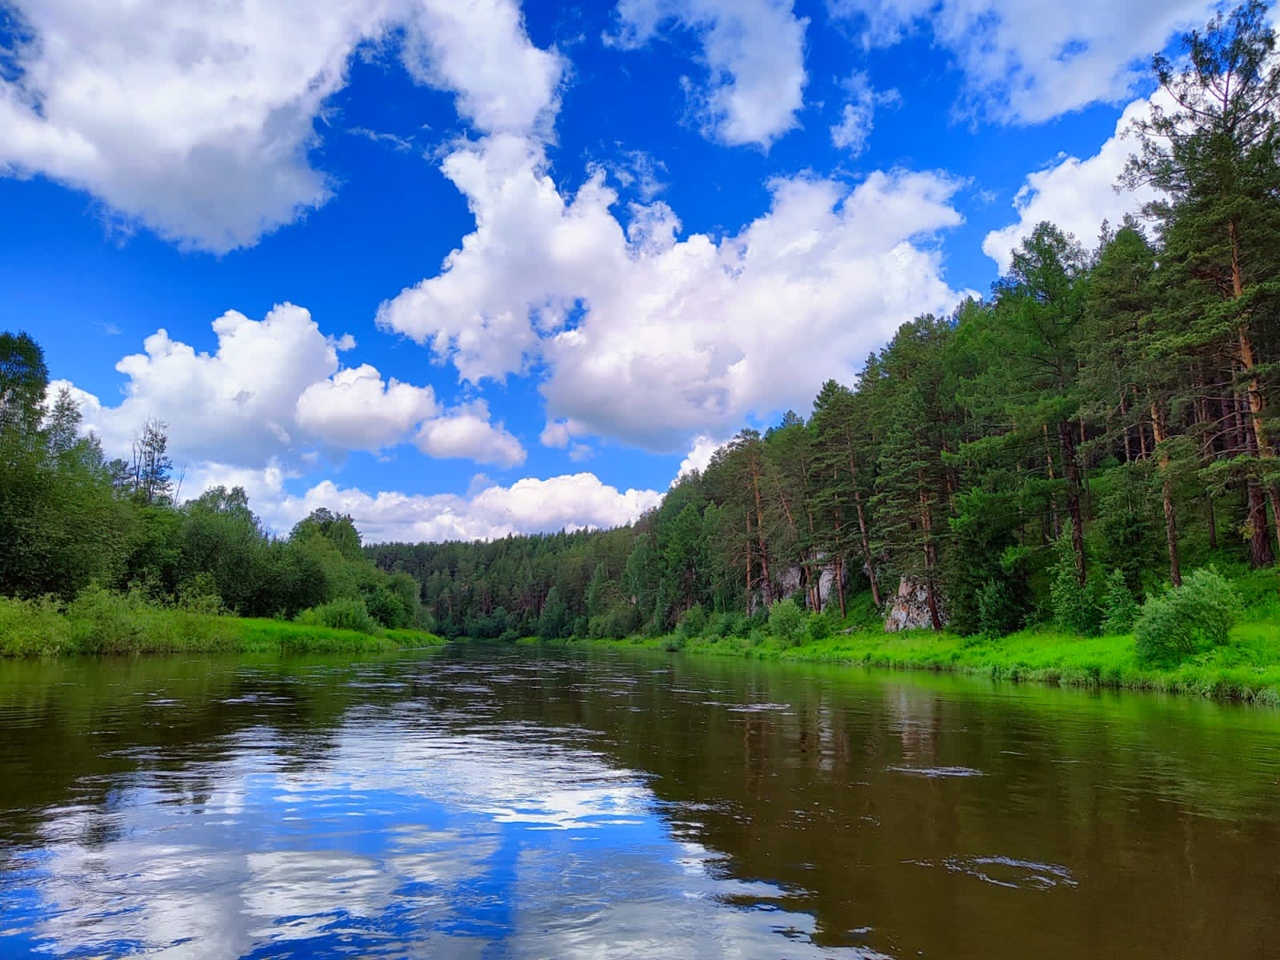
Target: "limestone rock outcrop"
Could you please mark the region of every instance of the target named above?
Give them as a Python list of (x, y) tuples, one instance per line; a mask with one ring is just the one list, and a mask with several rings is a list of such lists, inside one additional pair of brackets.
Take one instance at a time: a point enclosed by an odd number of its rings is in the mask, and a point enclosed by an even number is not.
[[(886, 616), (884, 627), (886, 632), (895, 632), (912, 629), (932, 629), (933, 623), (929, 605), (928, 590), (924, 583), (913, 578), (904, 576), (900, 582), (897, 595)], [(944, 626), (947, 621), (947, 617), (940, 597), (937, 597), (939, 617)]]

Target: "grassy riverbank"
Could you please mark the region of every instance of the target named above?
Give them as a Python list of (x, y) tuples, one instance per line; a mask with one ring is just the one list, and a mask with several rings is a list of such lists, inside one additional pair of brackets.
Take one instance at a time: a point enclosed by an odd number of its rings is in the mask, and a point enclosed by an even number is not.
[(378, 652), (443, 644), (442, 638), (414, 630), (379, 630), (373, 633), (289, 621), (232, 617), (179, 606), (161, 606), (105, 593), (64, 607), (50, 600), (26, 601), (0, 598), (0, 656), (126, 655), (188, 653), (345, 653)]
[(764, 660), (840, 663), (895, 669), (956, 672), (1018, 682), (1036, 682), (1068, 686), (1176, 692), (1213, 698), (1280, 705), (1280, 623), (1244, 622), (1232, 631), (1232, 641), (1168, 668), (1141, 664), (1131, 634), (1085, 638), (1048, 630), (1025, 631), (999, 638), (967, 637), (921, 630), (894, 634), (867, 630), (788, 645), (771, 636), (702, 638), (683, 639), (677, 635), (619, 641), (595, 640), (560, 641), (569, 646), (646, 647), (703, 655), (730, 656)]

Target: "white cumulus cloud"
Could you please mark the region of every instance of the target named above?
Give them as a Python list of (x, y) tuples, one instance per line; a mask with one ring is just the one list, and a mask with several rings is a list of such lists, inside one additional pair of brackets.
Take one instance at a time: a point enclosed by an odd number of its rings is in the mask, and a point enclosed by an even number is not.
[(375, 451), (398, 443), (418, 424), (436, 414), (439, 409), (431, 386), (418, 387), (392, 379), (384, 383), (378, 370), (368, 364), (342, 370), (327, 379), (309, 385), (296, 400), (297, 422), (315, 436), (343, 449)]
[(1097, 102), (1119, 102), (1132, 95), (1138, 83), (1150, 77), (1150, 56), (1161, 50), (1176, 33), (1203, 24), (1219, 5), (1212, 0), (1076, 0), (1072, 2), (1034, 3), (1023, 0), (827, 0), (832, 14), (862, 25), (864, 41), (870, 45), (892, 45), (924, 21), (928, 23), (935, 42), (953, 56), (964, 75), (968, 102), (986, 115), (1005, 122), (1039, 123)]
[(680, 240), (677, 215), (663, 202), (628, 207), (626, 229), (613, 210), (618, 197), (598, 171), (571, 197), (557, 190), (540, 147), (526, 138), (498, 136), (460, 147), (443, 162), (444, 172), (467, 198), (477, 227), (446, 260), (440, 272), (382, 305), (378, 319), (383, 327), (412, 337), (455, 365), (462, 379), (473, 382), (525, 372), (538, 364), (549, 423), (568, 422), (544, 433), (544, 442), (562, 446), (570, 436), (603, 435), (654, 449), (677, 450), (695, 433), (723, 434), (749, 414), (805, 405), (825, 378), (851, 379), (867, 353), (918, 312), (948, 310), (958, 296), (945, 281), (934, 235), (962, 221), (951, 200), (959, 184), (942, 173), (877, 170), (856, 186), (803, 175), (772, 181), (772, 207), (733, 236), (690, 235)]
[(1128, 134), (1132, 121), (1148, 115), (1152, 100), (1134, 101), (1126, 108), (1117, 124), (1114, 135), (1106, 141), (1095, 155), (1082, 160), (1072, 156), (1061, 157), (1053, 165), (1029, 175), (1015, 197), (1014, 205), (1018, 216), (1017, 221), (987, 234), (982, 245), (983, 251), (998, 264), (1002, 272), (1007, 271), (1012, 261), (1012, 251), (1043, 221), (1048, 221), (1073, 234), (1088, 247), (1098, 238), (1103, 220), (1117, 226), (1126, 213), (1135, 213), (1157, 196), (1153, 190), (1145, 187), (1134, 191), (1113, 189), (1130, 155), (1138, 152), (1138, 145)]
[(797, 124), (796, 113), (801, 109), (807, 76), (804, 65), (804, 35), (808, 20), (794, 16), (791, 0), (620, 0), (617, 9), (620, 31), (614, 42), (625, 47), (638, 47), (650, 41), (665, 28), (677, 27), (692, 31), (698, 36), (708, 77), (705, 88), (696, 94), (705, 134), (729, 145), (758, 144), (766, 147)]
[(694, 440), (688, 453), (680, 465), (677, 474), (677, 479), (682, 478), (696, 472), (705, 471), (716, 451), (730, 440), (718, 440), (705, 435), (698, 435)]
[(416, 438), (422, 451), (437, 457), (466, 457), (510, 467), (524, 461), (524, 449), (515, 437), (489, 422), (488, 408), (482, 400), (443, 410), (430, 386), (416, 386), (383, 377), (371, 364), (341, 369), (338, 353), (355, 348), (351, 337), (326, 337), (306, 309), (287, 303), (274, 308), (260, 322), (231, 310), (212, 323), (218, 346), (213, 352), (202, 352), (160, 330), (144, 340), (144, 352), (124, 357), (115, 368), (126, 377), (123, 400), (113, 406), (63, 380), (50, 385), (51, 395), (66, 387), (81, 407), (85, 428), (99, 435), (109, 455), (128, 457), (133, 441), (149, 418), (168, 425), (169, 452), (174, 461), (200, 471), (206, 463), (220, 464), (225, 469), (260, 470), (269, 465), (301, 463), (316, 451), (382, 450)]
[(844, 85), (848, 98), (842, 108), (839, 122), (830, 128), (832, 142), (836, 147), (846, 150), (855, 157), (860, 155), (866, 148), (873, 127), (875, 112), (879, 107), (896, 104), (901, 100), (897, 90), (881, 91), (874, 90), (866, 73), (860, 72), (852, 75)]
[(419, 449), (435, 458), (465, 458), (480, 463), (509, 468), (523, 464), (527, 455), (521, 443), (500, 424), (492, 424), (487, 404), (482, 400), (475, 400), (452, 410), (446, 415), (424, 423), (416, 439)]
[(525, 133), (546, 128), (558, 103), (559, 86), (567, 64), (557, 53), (539, 49), (528, 40), (518, 2), (503, 0), (418, 0), (412, 21), (414, 28), (405, 52), (405, 63), (416, 80), (458, 94), (457, 110), (484, 133)]
[(175, 3), (156, 0), (12, 0), (24, 37), (13, 53), (13, 72), (0, 77), (0, 176), (42, 175), (96, 197), (125, 227), (141, 224), (184, 246), (222, 252), (253, 244), (263, 235), (324, 204), (334, 192), (333, 178), (313, 166), (311, 152), (320, 140), (316, 125), (328, 99), (345, 85), (348, 62), (355, 51), (396, 31), (406, 65), (418, 80), (458, 94), (458, 112), (483, 132), (534, 130), (552, 111), (563, 67), (560, 57), (529, 44), (516, 0), (279, 0), (272, 2)]
[(339, 486), (328, 480), (314, 485), (299, 495), (285, 491), (286, 476), (277, 467), (254, 473), (211, 463), (188, 475), (183, 496), (193, 496), (213, 485), (243, 486), (250, 495), (250, 504), (270, 529), (283, 533), (320, 506), (351, 515), (366, 542), (494, 539), (508, 535), (592, 528), (610, 528), (629, 523), (659, 504), (662, 493), (650, 490), (619, 490), (587, 472), (544, 479), (524, 478), (508, 486), (490, 485), (466, 497), (453, 494), (422, 495), (390, 491), (368, 493), (357, 488)]

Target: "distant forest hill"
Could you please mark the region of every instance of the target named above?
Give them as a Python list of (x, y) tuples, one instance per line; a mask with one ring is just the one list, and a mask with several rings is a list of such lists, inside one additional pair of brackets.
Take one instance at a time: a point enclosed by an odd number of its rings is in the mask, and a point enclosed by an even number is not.
[(1155, 74), (1173, 106), (1135, 125), (1139, 153), (1130, 160), (1122, 183), (1154, 187), (1163, 198), (1116, 228), (1105, 225), (1094, 251), (1045, 222), (1026, 239), (987, 300), (963, 302), (950, 317), (920, 316), (868, 360), (854, 388), (827, 382), (806, 419), (793, 413), (764, 435), (746, 429), (716, 454), (705, 472), (678, 481), (660, 507), (626, 530), (507, 538), (485, 544), (385, 545), (367, 549), (380, 568), (413, 574), (440, 633), (457, 636), (619, 636), (670, 631), (685, 618), (741, 619), (793, 594), (810, 607), (883, 609), (904, 580), (925, 595), (932, 625), (966, 632), (1004, 633), (1071, 607), (1089, 608), (1106, 579), (1140, 596), (1206, 562), (1273, 566), (1280, 524), (1280, 450), (1276, 418), (1280, 339), (1280, 76), (1265, 5), (1252, 1), (1184, 38), (1186, 65), (1155, 59)]

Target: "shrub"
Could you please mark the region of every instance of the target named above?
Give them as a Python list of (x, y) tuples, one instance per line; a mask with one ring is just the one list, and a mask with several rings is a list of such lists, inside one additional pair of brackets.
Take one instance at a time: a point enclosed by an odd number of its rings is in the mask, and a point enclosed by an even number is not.
[(747, 638), (752, 630), (752, 619), (738, 610), (725, 615), (728, 627), (725, 635), (738, 638)]
[(12, 656), (54, 655), (67, 651), (71, 642), (69, 623), (61, 614), (55, 598), (45, 597), (33, 600), (24, 600), (0, 598), (0, 654)]
[(978, 619), (978, 632), (982, 635), (994, 637), (1003, 636), (1013, 632), (1020, 626), (1023, 614), (1022, 606), (1015, 596), (1007, 580), (1003, 578), (991, 578), (984, 582), (977, 595)]
[(1239, 617), (1243, 602), (1238, 593), (1213, 567), (1198, 569), (1186, 578), (1182, 587), (1168, 587), (1160, 595), (1148, 598), (1142, 607), (1135, 629), (1136, 648), (1140, 659), (1147, 663), (1175, 663), (1214, 646), (1228, 644), (1230, 630)]
[(1069, 539), (1065, 536), (1059, 543), (1059, 559), (1054, 568), (1054, 578), (1050, 588), (1050, 596), (1054, 619), (1062, 629), (1085, 636), (1096, 635), (1101, 625), (1101, 613), (1088, 586), (1079, 584)]
[(309, 625), (351, 630), (373, 635), (379, 631), (379, 624), (370, 614), (363, 600), (348, 598), (341, 598), (303, 611), (295, 618), (297, 622)]
[(216, 615), (222, 608), (217, 598), (186, 598), (174, 607), (149, 601), (141, 591), (133, 590), (126, 594), (115, 593), (98, 586), (84, 589), (67, 608), (66, 616), (72, 645), (80, 652), (99, 654), (133, 654), (153, 652), (172, 652), (188, 649), (234, 649), (237, 643), (235, 631), (226, 620)]
[(730, 635), (732, 631), (731, 615), (723, 612), (718, 612), (710, 615), (707, 620), (703, 635), (709, 638), (716, 639), (723, 638)]
[(636, 608), (624, 600), (616, 602), (601, 613), (591, 617), (589, 621), (588, 634), (591, 638), (622, 639), (632, 634), (639, 627)]
[(791, 599), (776, 601), (770, 609), (768, 619), (768, 631), (781, 642), (783, 646), (794, 646), (800, 641), (805, 627), (806, 613)]
[(676, 631), (677, 635), (684, 639), (691, 639), (701, 636), (707, 628), (707, 618), (701, 605), (694, 603), (680, 618)]
[(833, 623), (831, 615), (824, 611), (811, 614), (808, 619), (806, 632), (809, 640), (819, 641), (829, 638), (834, 631)]
[(81, 591), (68, 607), (67, 614), (73, 643), (83, 652), (107, 654), (134, 653), (139, 651), (148, 632), (147, 604), (141, 592), (132, 590), (129, 594), (113, 593), (96, 584)]
[(1104, 615), (1103, 632), (1109, 635), (1129, 633), (1138, 617), (1139, 607), (1127, 584), (1125, 572), (1117, 567), (1108, 577), (1103, 600), (1103, 609)]
[(364, 592), (363, 599), (370, 616), (382, 626), (394, 629), (406, 628), (412, 621), (413, 611), (403, 597), (386, 585), (379, 585)]

